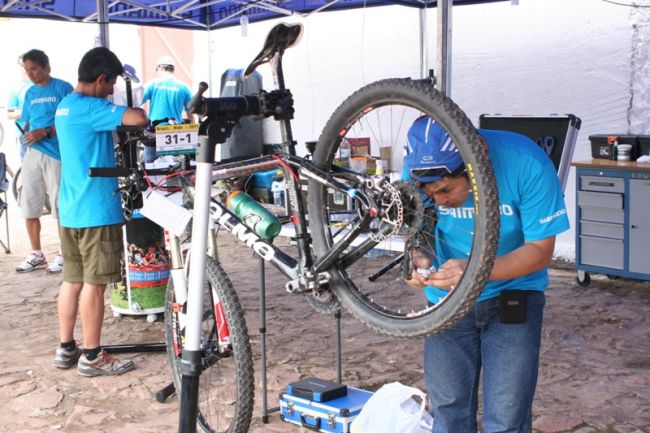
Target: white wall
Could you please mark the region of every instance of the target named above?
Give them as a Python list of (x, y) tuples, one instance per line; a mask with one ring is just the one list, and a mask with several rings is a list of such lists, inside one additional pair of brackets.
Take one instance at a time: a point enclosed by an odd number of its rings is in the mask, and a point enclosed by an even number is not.
[[(650, 63), (650, 10), (635, 9), (595, 0), (520, 0), (518, 7), (506, 2), (493, 4), (455, 7), (453, 11), (452, 82), (451, 95), (476, 123), (481, 113), (546, 115), (572, 113), (583, 119), (573, 160), (590, 159), (589, 135), (599, 133), (650, 133)], [(320, 13), (306, 19), (292, 17), (283, 21), (301, 21), (305, 26), (305, 34), (300, 44), (285, 53), (284, 68), (287, 86), (293, 91), (296, 102), (295, 137), (299, 143), (318, 138), (319, 132), (331, 113), (344, 98), (363, 84), (382, 78), (419, 75), (418, 12), (409, 8), (391, 6), (333, 13)], [(214, 95), (218, 95), (219, 75), (227, 68), (244, 68), (259, 50), (266, 34), (275, 22), (249, 24), (247, 37), (242, 37), (240, 27), (211, 32), (211, 46)], [(556, 256), (573, 259), (575, 255), (575, 234), (573, 229), (557, 238)], [(428, 10), (429, 57), (431, 68), (435, 57), (436, 10)], [(575, 181), (573, 168), (565, 192), (571, 222), (575, 216)], [(207, 49), (202, 38), (195, 70), (207, 70)], [(271, 86), (270, 68), (260, 67), (267, 89)], [(277, 135), (271, 134), (267, 141), (277, 140)]]
[[(590, 157), (589, 135), (597, 133), (650, 133), (650, 8), (635, 9), (596, 0), (520, 0), (518, 7), (506, 2), (453, 8), (452, 96), (476, 123), (481, 113), (526, 114), (574, 113), (583, 120), (573, 160), (584, 160)], [(305, 33), (299, 45), (287, 51), (284, 60), (286, 83), (294, 94), (296, 110), (293, 134), (301, 147), (305, 141), (316, 140), (320, 130), (336, 107), (351, 93), (362, 85), (382, 78), (420, 76), (418, 10), (397, 6), (389, 6), (350, 11), (318, 13), (308, 18), (288, 17), (282, 21), (301, 21), (305, 26)], [(54, 75), (75, 84), (77, 66), (83, 53), (94, 46), (98, 30), (96, 25), (22, 19), (0, 21), (0, 37), (8, 43), (0, 45), (3, 79), (0, 83), (0, 106), (4, 105), (10, 88), (19, 80), (15, 60), (18, 55), (31, 48), (42, 48), (50, 57)], [(207, 32), (195, 32), (194, 88), (199, 81), (210, 79), (208, 57), (212, 58), (213, 95), (217, 95), (221, 73), (228, 68), (245, 68), (260, 50), (266, 34), (275, 21), (248, 24), (248, 37), (242, 37), (240, 27), (211, 32), (209, 43)], [(110, 25), (111, 47), (123, 61), (140, 68), (138, 26)], [(572, 230), (558, 237), (556, 255), (567, 258), (574, 258), (575, 234)], [(431, 8), (428, 12), (429, 56), (431, 68), (435, 57), (436, 10)], [(573, 169), (566, 188), (566, 198), (571, 220), (575, 215), (575, 182)], [(8, 136), (2, 149), (10, 155), (12, 127), (2, 118)], [(272, 87), (270, 67), (262, 66), (259, 71), (263, 75), (266, 89)], [(280, 136), (270, 121), (266, 142), (277, 142)], [(650, 5), (650, 0), (639, 0), (639, 4)]]

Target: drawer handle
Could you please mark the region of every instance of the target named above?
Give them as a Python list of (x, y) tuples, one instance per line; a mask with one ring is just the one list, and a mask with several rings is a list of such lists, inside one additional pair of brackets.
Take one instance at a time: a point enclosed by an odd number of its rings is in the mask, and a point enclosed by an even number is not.
[(610, 182), (594, 181), (590, 181), (589, 184), (591, 186), (610, 187), (614, 187), (616, 183)]

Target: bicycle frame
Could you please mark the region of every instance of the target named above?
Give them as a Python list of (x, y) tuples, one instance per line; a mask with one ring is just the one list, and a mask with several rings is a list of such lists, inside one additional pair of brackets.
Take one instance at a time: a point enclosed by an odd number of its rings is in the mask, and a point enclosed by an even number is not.
[[(309, 290), (317, 289), (322, 281), (328, 278), (320, 273), (329, 268), (362, 230), (370, 224), (371, 216), (367, 215), (339, 241), (329, 254), (321, 258), (315, 267), (310, 250), (310, 241), (305, 216), (306, 210), (300, 191), (299, 178), (286, 175), (289, 200), (299, 253), (297, 261), (273, 245), (263, 240), (243, 224), (241, 220), (218, 201), (211, 199), (211, 186), (213, 180), (254, 172), (273, 165), (273, 161), (264, 157), (237, 164), (225, 164), (214, 170), (216, 140), (225, 140), (227, 128), (225, 124), (216, 128), (203, 124), (200, 132), (214, 133), (218, 138), (200, 134), (196, 157), (196, 175), (189, 272), (185, 342), (181, 360), (182, 383), (179, 427), (180, 433), (194, 433), (196, 429), (198, 388), (201, 371), (201, 316), (203, 301), (203, 284), (205, 276), (207, 237), (210, 218), (230, 232), (289, 277), (291, 281), (287, 285), (291, 292), (303, 287)], [(290, 116), (286, 117), (280, 121), (284, 160), (302, 166), (300, 170), (308, 177), (337, 188), (368, 204), (369, 200), (357, 190), (349, 191), (341, 184), (296, 156), (295, 144), (291, 131)], [(227, 98), (215, 98), (214, 110), (219, 113), (227, 109), (236, 116), (255, 114), (248, 111), (250, 100)], [(281, 92), (285, 90), (281, 59), (285, 48), (280, 48), (270, 59), (276, 89)], [(354, 253), (362, 254), (377, 244), (367, 240), (365, 245)], [(278, 158), (275, 163), (285, 169), (283, 158)], [(203, 92), (207, 87), (201, 86)]]

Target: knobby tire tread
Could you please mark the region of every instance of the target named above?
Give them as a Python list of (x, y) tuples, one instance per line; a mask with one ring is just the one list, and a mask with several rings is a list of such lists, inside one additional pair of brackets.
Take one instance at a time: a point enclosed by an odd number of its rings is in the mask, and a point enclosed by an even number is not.
[[(230, 337), (233, 342), (233, 355), (235, 359), (235, 369), (237, 376), (237, 395), (234, 421), (224, 433), (247, 433), (250, 426), (254, 404), (254, 370), (251, 346), (244, 315), (238, 296), (229, 278), (221, 266), (213, 259), (208, 257), (206, 263), (205, 278), (211, 286), (215, 288), (223, 306), (230, 332)], [(179, 361), (174, 352), (174, 326), (172, 306), (174, 301), (174, 293), (172, 280), (170, 276), (166, 295), (165, 324), (165, 333), (168, 358), (176, 391), (180, 396), (182, 378), (180, 371)], [(206, 421), (199, 410), (197, 422), (199, 428), (206, 433), (211, 433), (215, 432), (212, 428), (206, 427)], [(199, 394), (204, 385), (200, 383)]]

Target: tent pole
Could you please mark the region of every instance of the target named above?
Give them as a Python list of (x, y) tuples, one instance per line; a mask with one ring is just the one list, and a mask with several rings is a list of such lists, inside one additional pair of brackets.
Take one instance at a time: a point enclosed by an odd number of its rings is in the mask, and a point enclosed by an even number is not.
[(100, 37), (100, 43), (102, 47), (110, 48), (109, 39), (109, 31), (108, 22), (109, 18), (108, 13), (107, 0), (96, 0), (97, 8), (97, 17), (99, 25)]
[(437, 80), (436, 87), (445, 95), (450, 96), (451, 92), (451, 55), (452, 51), (451, 46), (452, 24), (452, 0), (437, 0), (437, 51), (436, 66)]
[(207, 35), (208, 51), (208, 83), (211, 94), (212, 92), (212, 74), (213, 66), (212, 61), (213, 45), (213, 41), (210, 26), (208, 25)]
[(421, 78), (427, 78), (429, 75), (428, 52), (427, 11), (426, 7), (419, 10), (419, 14), (420, 40), (420, 60)]

